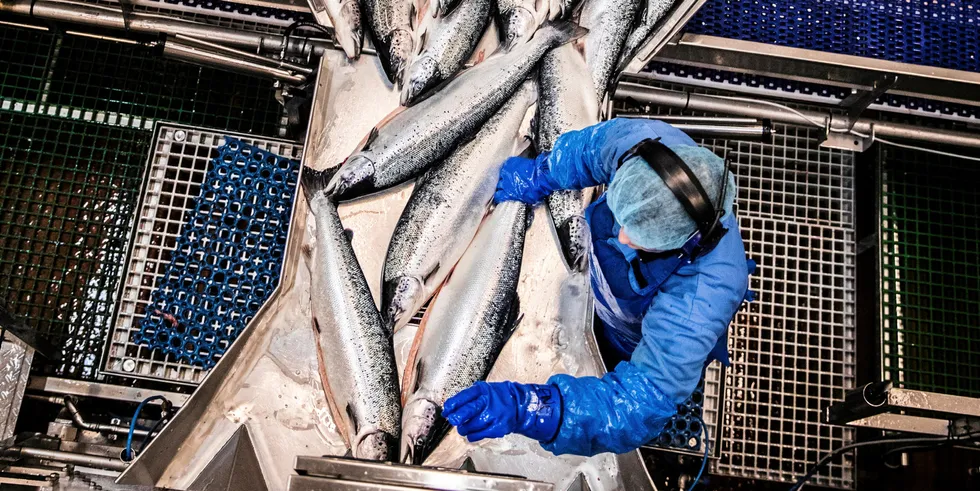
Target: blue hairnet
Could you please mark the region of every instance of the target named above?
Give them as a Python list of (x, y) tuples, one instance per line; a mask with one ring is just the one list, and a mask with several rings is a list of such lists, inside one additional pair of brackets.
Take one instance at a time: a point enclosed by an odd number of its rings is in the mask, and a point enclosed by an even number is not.
[[(608, 205), (618, 223), (626, 229), (626, 233), (633, 244), (647, 250), (664, 251), (681, 248), (688, 237), (697, 229), (697, 225), (657, 173), (642, 159), (635, 157), (626, 162), (616, 173), (608, 189), (607, 195)], [(705, 148), (687, 145), (678, 145), (670, 147), (690, 168), (699, 180), (712, 202), (718, 199), (725, 164), (724, 160)], [(734, 176), (730, 174), (725, 195), (721, 200), (726, 216), (731, 216), (736, 192)]]

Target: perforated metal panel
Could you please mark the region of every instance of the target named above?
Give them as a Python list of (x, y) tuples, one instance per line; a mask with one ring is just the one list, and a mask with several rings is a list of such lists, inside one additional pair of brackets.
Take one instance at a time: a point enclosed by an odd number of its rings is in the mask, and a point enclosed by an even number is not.
[[(790, 482), (806, 472), (809, 466), (826, 453), (854, 440), (853, 430), (820, 423), (820, 410), (843, 398), (844, 390), (855, 386), (854, 279), (853, 154), (818, 147), (817, 131), (775, 124), (773, 143), (715, 140), (700, 143), (732, 161), (739, 189), (737, 207), (747, 255), (759, 264), (758, 272), (750, 277), (749, 288), (757, 293), (757, 299), (743, 307), (730, 327), (729, 344), (733, 365), (724, 371), (715, 363), (706, 372), (704, 419), (718, 442), (710, 470), (717, 474)], [(812, 483), (839, 488), (854, 488), (854, 459), (845, 456), (817, 475)], [(618, 101), (614, 110), (634, 112), (638, 109)], [(705, 115), (662, 109), (661, 114)]]
[(275, 98), (272, 81), (164, 59), (152, 48), (78, 36), (56, 34), (3, 26), (0, 30), (0, 111), (33, 114), (142, 130), (150, 133), (156, 120), (228, 129), (234, 131), (270, 136), (284, 134), (284, 110)]
[(217, 147), (225, 143), (224, 136), (233, 136), (250, 145), (257, 146), (282, 157), (299, 159), (302, 145), (292, 142), (257, 138), (189, 127), (159, 125), (153, 143), (129, 256), (120, 293), (120, 300), (108, 346), (104, 371), (120, 375), (195, 384), (203, 378), (206, 371), (160, 349), (151, 349), (135, 341), (142, 322), (148, 315), (158, 318), (152, 305), (155, 289), (163, 283), (189, 214), (194, 209), (213, 158), (217, 156)]

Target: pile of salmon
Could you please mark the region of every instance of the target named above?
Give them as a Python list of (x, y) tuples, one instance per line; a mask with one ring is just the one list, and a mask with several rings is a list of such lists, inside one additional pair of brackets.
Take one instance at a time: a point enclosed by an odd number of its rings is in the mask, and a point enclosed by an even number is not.
[[(333, 419), (355, 458), (421, 464), (451, 428), (440, 414), (445, 400), (487, 376), (521, 316), (517, 293), (525, 236), (533, 209), (520, 202), (491, 203), (503, 161), (514, 155), (550, 151), (560, 134), (595, 124), (614, 81), (657, 26), (675, 0), (564, 0), (434, 0), (418, 6), (413, 0), (325, 0), (337, 41), (351, 60), (361, 55), (365, 27), (388, 79), (401, 94), (402, 107), (384, 119), (364, 139), (362, 147), (337, 166), (323, 170), (303, 169), (301, 183), (316, 223), (316, 245), (309, 252), (312, 273), (311, 300), (321, 377)], [(337, 211), (337, 203), (381, 192), (411, 180), (416, 184), (391, 237), (383, 270), (381, 306), (376, 306)], [(555, 192), (546, 202), (569, 270), (580, 273), (587, 269), (591, 238), (583, 212), (592, 199), (591, 190)], [(391, 338), (428, 302), (400, 382)], [(499, 50), (489, 56), (474, 52), (483, 36), (499, 35)], [(533, 114), (530, 131), (521, 131), (529, 114)]]

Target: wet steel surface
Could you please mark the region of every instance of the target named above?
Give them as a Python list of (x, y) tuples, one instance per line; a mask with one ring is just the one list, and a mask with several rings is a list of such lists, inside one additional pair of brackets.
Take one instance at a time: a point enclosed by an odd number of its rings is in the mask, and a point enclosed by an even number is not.
[[(244, 424), (268, 489), (284, 489), (298, 455), (343, 455), (348, 451), (330, 416), (320, 384), (310, 312), (310, 272), (300, 249), (313, 238), (306, 200), (296, 200), (280, 287), (171, 423), (120, 478), (121, 483), (140, 483), (182, 489), (219, 468), (211, 464)], [(545, 210), (539, 207), (527, 236), (519, 291), (525, 317), (503, 350), (488, 379), (541, 383), (552, 374), (599, 375), (603, 370), (591, 331), (591, 298), (586, 277), (568, 277), (555, 235)], [(622, 455), (604, 454), (595, 457), (553, 456), (533, 441), (518, 435), (470, 444), (451, 431), (425, 464), (457, 469), (468, 457), (478, 471), (522, 476), (555, 484), (560, 491), (583, 479), (593, 489), (653, 489), (637, 451)], [(320, 170), (337, 164), (353, 151), (373, 126), (397, 106), (398, 94), (385, 85), (375, 58), (365, 57), (350, 67), (339, 51), (325, 54), (317, 88), (317, 103), (308, 137), (305, 164)], [(409, 184), (381, 194), (342, 205), (339, 210), (344, 225), (353, 231), (352, 244), (377, 302), (380, 295), (382, 268), (390, 235), (412, 188)], [(403, 365), (415, 330), (409, 325), (394, 336), (398, 365)]]

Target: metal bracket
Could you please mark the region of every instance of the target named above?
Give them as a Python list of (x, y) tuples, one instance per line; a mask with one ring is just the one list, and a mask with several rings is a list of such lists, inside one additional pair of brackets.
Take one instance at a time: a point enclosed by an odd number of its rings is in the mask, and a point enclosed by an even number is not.
[(893, 388), (891, 382), (877, 382), (867, 384), (846, 394), (844, 401), (831, 405), (825, 409), (825, 420), (829, 423), (834, 424), (874, 428), (884, 430), (926, 434), (941, 436), (976, 431), (980, 417), (980, 399), (921, 391)]
[(879, 97), (893, 87), (894, 87), (898, 80), (897, 76), (892, 74), (882, 76), (875, 80), (870, 91), (865, 91), (852, 89), (852, 94), (847, 97), (840, 102), (839, 106), (847, 110), (847, 114), (848, 118), (846, 130), (851, 130), (854, 124), (865, 110)]
[(864, 137), (849, 133), (829, 130), (834, 126), (831, 125), (824, 129), (823, 141), (820, 143), (820, 147), (831, 148), (862, 153), (869, 148), (873, 142), (871, 136)]

